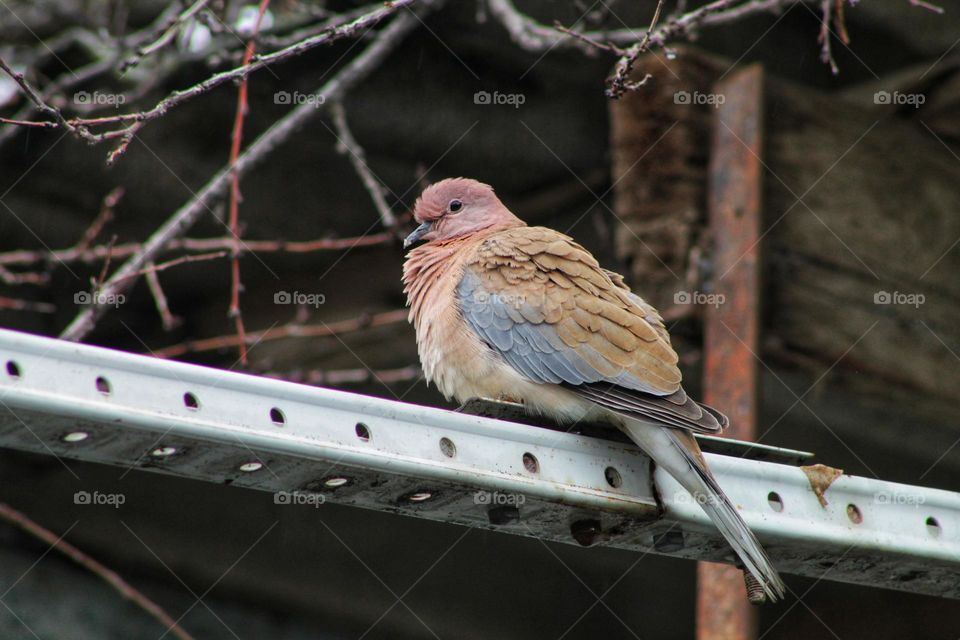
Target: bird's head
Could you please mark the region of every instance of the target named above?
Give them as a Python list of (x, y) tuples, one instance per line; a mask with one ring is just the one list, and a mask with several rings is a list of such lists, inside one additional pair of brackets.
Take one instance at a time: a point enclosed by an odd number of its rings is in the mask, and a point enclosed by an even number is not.
[(496, 196), (492, 187), (474, 180), (465, 178), (450, 178), (433, 184), (425, 189), (414, 205), (414, 216), (419, 225), (404, 241), (404, 247), (407, 248), (421, 242), (444, 241), (462, 237), (497, 226), (514, 226), (522, 223), (503, 204)]

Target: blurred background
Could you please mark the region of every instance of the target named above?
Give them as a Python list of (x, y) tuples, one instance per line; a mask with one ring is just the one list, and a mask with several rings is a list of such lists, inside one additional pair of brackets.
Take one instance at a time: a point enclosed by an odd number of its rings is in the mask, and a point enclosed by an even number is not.
[[(816, 460), (854, 475), (960, 491), (960, 435), (955, 406), (960, 377), (960, 23), (958, 2), (722, 2), (705, 12), (683, 0), (664, 3), (657, 34), (623, 77), (646, 82), (616, 99), (615, 66), (626, 48), (642, 40), (658, 3), (609, 0), (417, 2), (395, 8), (346, 2), (5, 1), (0, 3), (0, 57), (11, 72), (0, 79), (0, 324), (5, 328), (56, 337), (104, 291), (102, 284), (181, 206), (203, 203), (195, 222), (129, 280), (82, 339), (89, 344), (452, 409), (421, 377), (412, 327), (406, 323), (400, 278), (410, 207), (425, 184), (464, 175), (489, 183), (521, 219), (569, 233), (663, 312), (681, 357), (688, 392), (701, 395), (704, 304), (717, 279), (707, 218), (708, 173), (724, 79), (755, 63), (762, 68), (762, 293), (758, 440), (816, 453)], [(197, 638), (688, 638), (694, 636), (695, 563), (601, 547), (587, 549), (474, 530), (382, 513), (325, 505), (320, 510), (276, 505), (269, 494), (144, 473), (1, 450), (0, 500), (120, 573)], [(165, 628), (96, 577), (15, 526), (0, 522), (0, 638), (161, 638)], [(759, 610), (760, 638), (960, 638), (960, 602), (786, 575), (795, 598)], [(242, 90), (239, 75), (139, 120), (114, 116), (151, 110), (166, 97), (245, 63), (244, 54), (277, 52), (380, 10), (383, 15), (328, 43), (289, 54), (251, 74)], [(313, 112), (242, 170), (233, 199), (226, 178), (210, 196), (205, 187), (256, 139), (306, 105)], [(124, 494), (122, 506), (74, 504), (79, 490)], [(350, 66), (374, 46), (384, 49), (374, 64)], [(234, 300), (248, 345), (241, 354)], [(588, 36), (574, 39), (553, 28), (556, 23)]]

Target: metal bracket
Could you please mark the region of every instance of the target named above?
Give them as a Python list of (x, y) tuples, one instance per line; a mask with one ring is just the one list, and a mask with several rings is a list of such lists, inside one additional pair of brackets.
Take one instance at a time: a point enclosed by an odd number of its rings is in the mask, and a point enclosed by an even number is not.
[[(0, 446), (41, 454), (128, 467), (273, 492), (276, 500), (309, 499), (403, 514), (568, 543), (601, 545), (730, 563), (734, 557), (690, 495), (631, 444), (225, 371), (0, 330)], [(960, 494), (845, 476), (830, 484), (823, 507), (801, 468), (724, 455), (707, 454), (714, 473), (783, 572), (960, 598)]]

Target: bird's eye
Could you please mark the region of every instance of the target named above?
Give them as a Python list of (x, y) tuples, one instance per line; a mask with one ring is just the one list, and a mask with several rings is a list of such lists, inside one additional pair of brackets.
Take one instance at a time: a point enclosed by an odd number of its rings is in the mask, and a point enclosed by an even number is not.
[(459, 199), (455, 199), (450, 201), (448, 208), (450, 212), (455, 213), (462, 209), (463, 204)]

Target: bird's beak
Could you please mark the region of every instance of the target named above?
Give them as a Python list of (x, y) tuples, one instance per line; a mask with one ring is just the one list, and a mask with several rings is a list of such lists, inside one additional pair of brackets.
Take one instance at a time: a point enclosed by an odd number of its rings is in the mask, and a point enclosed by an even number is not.
[(430, 222), (424, 222), (417, 227), (411, 234), (406, 237), (403, 245), (405, 250), (421, 241), (423, 237), (432, 230), (432, 226)]

